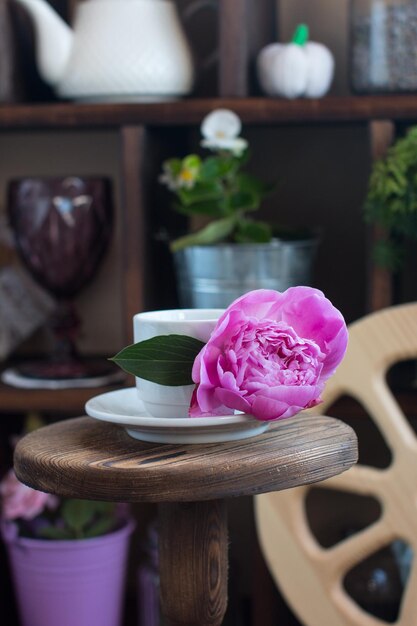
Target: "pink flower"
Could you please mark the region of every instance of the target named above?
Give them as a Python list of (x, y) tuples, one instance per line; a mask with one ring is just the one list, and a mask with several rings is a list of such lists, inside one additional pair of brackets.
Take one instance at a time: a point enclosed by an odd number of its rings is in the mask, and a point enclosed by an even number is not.
[(18, 480), (13, 470), (10, 470), (0, 485), (0, 495), (2, 499), (2, 515), (5, 520), (14, 520), (19, 518), (27, 520), (32, 520), (46, 508), (56, 508), (58, 501), (56, 497), (33, 489), (25, 485)]
[(326, 380), (333, 374), (344, 355), (347, 345), (347, 329), (342, 315), (319, 290), (307, 287), (293, 287), (282, 293), (270, 290), (259, 290), (250, 292), (234, 301), (220, 318), (209, 340), (195, 360), (192, 373), (193, 380), (197, 385), (191, 403), (190, 416), (230, 414), (237, 410), (249, 413), (260, 420), (271, 420), (291, 417), (300, 411), (318, 404)]

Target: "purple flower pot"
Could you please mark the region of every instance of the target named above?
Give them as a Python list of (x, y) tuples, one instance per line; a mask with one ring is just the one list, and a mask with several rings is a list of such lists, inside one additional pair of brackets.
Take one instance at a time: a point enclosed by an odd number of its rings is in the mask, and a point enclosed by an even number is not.
[(52, 540), (30, 539), (17, 537), (13, 524), (6, 524), (2, 530), (3, 538), (6, 544), (13, 577), (22, 626), (92, 626), (96, 624), (102, 626), (119, 626), (121, 622), (125, 574), (129, 539), (135, 525), (130, 520), (121, 529), (96, 538), (80, 540)]

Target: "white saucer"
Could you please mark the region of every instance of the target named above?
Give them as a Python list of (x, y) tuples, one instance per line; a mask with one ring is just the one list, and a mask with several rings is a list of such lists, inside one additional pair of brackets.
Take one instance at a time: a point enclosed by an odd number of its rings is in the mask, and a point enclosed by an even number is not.
[(147, 414), (135, 388), (129, 388), (109, 392), (96, 396), (87, 402), (85, 408), (87, 414), (94, 418), (120, 425), (125, 428), (128, 434), (133, 438), (149, 442), (190, 444), (223, 442), (243, 439), (263, 433), (269, 427), (269, 422), (259, 421), (247, 414), (196, 418), (156, 418)]

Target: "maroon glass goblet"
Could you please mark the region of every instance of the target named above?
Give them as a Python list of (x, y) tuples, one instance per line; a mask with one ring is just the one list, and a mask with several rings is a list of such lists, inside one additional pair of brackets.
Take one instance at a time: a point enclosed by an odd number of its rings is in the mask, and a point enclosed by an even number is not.
[(20, 257), (34, 279), (56, 299), (57, 305), (50, 323), (55, 338), (53, 352), (47, 360), (24, 363), (19, 368), (19, 375), (36, 379), (77, 379), (104, 376), (111, 370), (111, 364), (101, 361), (90, 362), (79, 357), (74, 344), (80, 327), (80, 321), (72, 302), (73, 297), (92, 280), (108, 246), (112, 232), (113, 212), (110, 182), (107, 178), (70, 176), (63, 178), (25, 178), (11, 181), (8, 190), (8, 215)]

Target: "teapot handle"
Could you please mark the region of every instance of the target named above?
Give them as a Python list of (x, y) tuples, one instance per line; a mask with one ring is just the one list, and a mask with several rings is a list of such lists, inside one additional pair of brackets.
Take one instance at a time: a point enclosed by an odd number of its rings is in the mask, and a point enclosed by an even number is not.
[[(185, 23), (189, 22), (190, 20), (202, 10), (209, 9), (218, 12), (218, 0), (193, 0), (182, 12), (182, 16)], [(219, 55), (219, 51), (217, 47), (205, 57), (198, 62), (199, 66), (204, 70), (208, 69), (218, 61)]]

